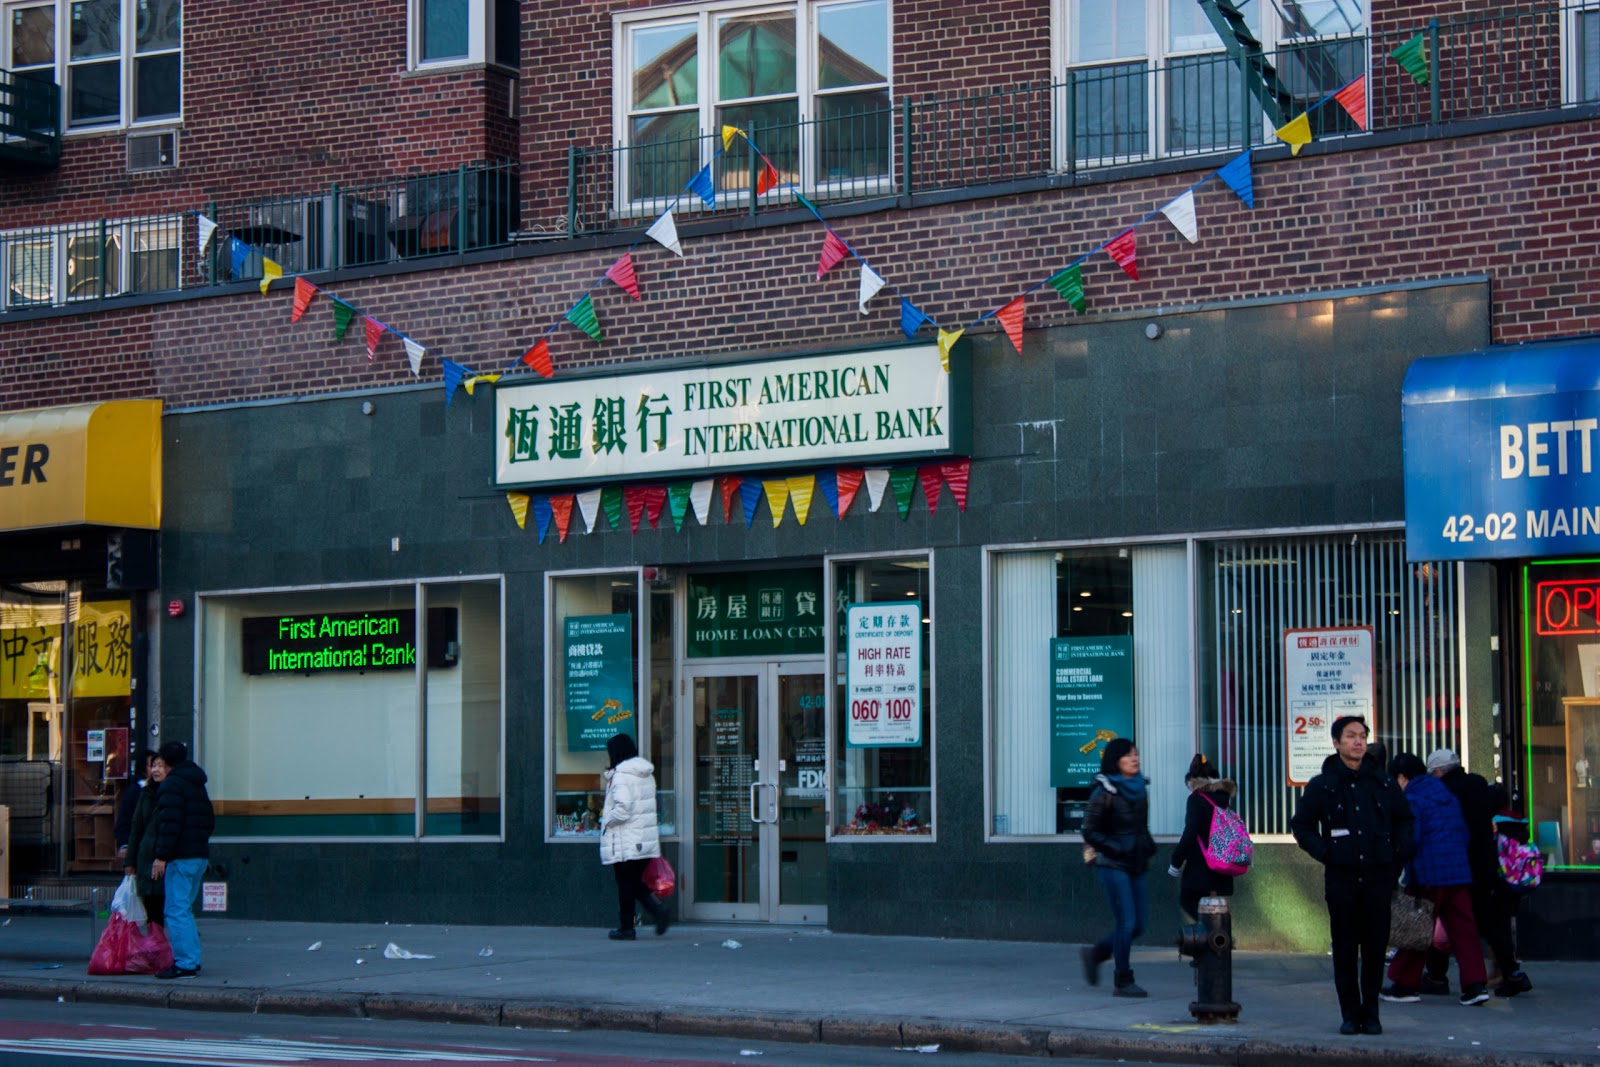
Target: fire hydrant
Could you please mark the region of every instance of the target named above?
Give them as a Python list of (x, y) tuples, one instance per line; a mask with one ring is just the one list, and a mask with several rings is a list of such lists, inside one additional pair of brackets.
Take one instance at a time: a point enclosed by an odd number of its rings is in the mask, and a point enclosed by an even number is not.
[(1231, 916), (1226, 898), (1209, 896), (1201, 899), (1198, 906), (1199, 922), (1181, 927), (1177, 943), (1180, 955), (1194, 959), (1196, 998), (1189, 1006), (1189, 1011), (1200, 1022), (1235, 1022), (1241, 1006), (1232, 1000), (1232, 951)]

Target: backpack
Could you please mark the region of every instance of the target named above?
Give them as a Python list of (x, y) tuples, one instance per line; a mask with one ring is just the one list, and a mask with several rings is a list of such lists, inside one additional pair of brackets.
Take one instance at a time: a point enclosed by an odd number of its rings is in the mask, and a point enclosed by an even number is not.
[(1519, 842), (1503, 834), (1497, 833), (1496, 838), (1499, 868), (1503, 882), (1514, 892), (1527, 893), (1538, 887), (1542, 879), (1543, 859), (1541, 852), (1533, 845)]
[(1244, 821), (1233, 809), (1219, 806), (1203, 792), (1199, 792), (1200, 796), (1214, 808), (1208, 840), (1201, 842), (1201, 850), (1208, 867), (1215, 872), (1234, 877), (1248, 873), (1253, 857), (1253, 844)]

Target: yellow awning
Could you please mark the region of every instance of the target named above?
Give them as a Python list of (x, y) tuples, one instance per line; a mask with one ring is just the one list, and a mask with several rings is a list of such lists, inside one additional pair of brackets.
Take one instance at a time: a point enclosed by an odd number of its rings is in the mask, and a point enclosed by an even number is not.
[(0, 530), (23, 530), (82, 524), (159, 529), (161, 512), (161, 402), (157, 400), (124, 400), (0, 414)]

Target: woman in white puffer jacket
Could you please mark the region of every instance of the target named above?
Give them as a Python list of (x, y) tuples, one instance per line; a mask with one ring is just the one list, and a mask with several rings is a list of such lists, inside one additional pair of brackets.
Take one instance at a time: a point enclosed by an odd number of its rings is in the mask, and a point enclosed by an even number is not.
[(605, 797), (601, 818), (601, 861), (613, 869), (619, 900), (619, 925), (607, 935), (614, 940), (635, 940), (635, 904), (641, 905), (653, 918), (657, 936), (665, 933), (669, 924), (668, 908), (648, 890), (642, 877), (650, 859), (660, 856), (655, 783), (652, 764), (638, 755), (636, 744), (630, 735), (616, 734), (606, 742), (611, 767), (603, 773)]

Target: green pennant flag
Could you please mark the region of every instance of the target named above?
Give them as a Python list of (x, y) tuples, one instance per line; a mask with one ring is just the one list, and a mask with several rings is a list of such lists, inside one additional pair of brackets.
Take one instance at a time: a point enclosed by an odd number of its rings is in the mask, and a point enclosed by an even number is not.
[(1429, 59), (1426, 51), (1424, 35), (1419, 33), (1389, 54), (1421, 85), (1427, 85), (1430, 78)]
[(1082, 282), (1080, 265), (1074, 264), (1049, 279), (1049, 283), (1077, 312), (1082, 313), (1086, 310), (1086, 297)]
[(355, 314), (355, 308), (333, 297), (332, 301), (333, 313), (336, 331), (335, 336), (336, 340), (343, 340)]
[(815, 215), (820, 215), (820, 212), (815, 205), (802, 195), (796, 192), (795, 197), (797, 202)]
[(691, 483), (675, 483), (668, 486), (669, 507), (675, 530), (681, 532), (689, 504), (692, 488)]
[(602, 342), (602, 334), (590, 295), (587, 294), (565, 314), (566, 320), (581, 330), (597, 343)]
[(902, 521), (908, 517), (917, 479), (917, 468), (896, 468), (891, 470), (890, 483)]
[(621, 486), (611, 485), (603, 488), (601, 495), (601, 505), (613, 531), (620, 531), (623, 520), (624, 494)]

